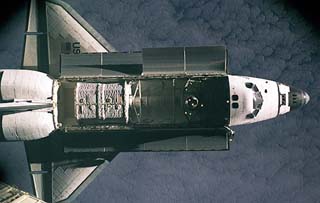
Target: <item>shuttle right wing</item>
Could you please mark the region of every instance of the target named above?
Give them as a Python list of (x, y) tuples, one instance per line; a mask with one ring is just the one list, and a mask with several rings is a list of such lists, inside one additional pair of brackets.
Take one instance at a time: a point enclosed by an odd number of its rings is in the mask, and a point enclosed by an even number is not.
[(66, 54), (94, 53), (99, 52), (111, 52), (116, 50), (93, 28), (74, 10), (67, 4), (59, 0), (31, 0), (25, 37), (25, 42), (22, 66), (25, 69), (38, 70), (49, 74), (58, 77), (60, 73), (60, 54)]

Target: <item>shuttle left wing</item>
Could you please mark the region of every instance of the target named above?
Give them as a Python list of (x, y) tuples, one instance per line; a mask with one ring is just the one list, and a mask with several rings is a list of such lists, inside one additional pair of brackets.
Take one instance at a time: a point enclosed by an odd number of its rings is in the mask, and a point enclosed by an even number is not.
[(35, 195), (36, 197), (48, 202), (62, 202), (67, 201), (69, 202), (75, 199), (108, 164), (116, 155), (118, 153), (111, 153), (101, 159), (85, 158), (62, 159), (67, 154), (57, 156), (61, 151), (55, 148), (57, 146), (61, 146), (62, 144), (53, 143), (51, 139), (40, 140), (29, 142), (25, 142), (25, 146), (29, 165), (29, 168), (34, 188)]

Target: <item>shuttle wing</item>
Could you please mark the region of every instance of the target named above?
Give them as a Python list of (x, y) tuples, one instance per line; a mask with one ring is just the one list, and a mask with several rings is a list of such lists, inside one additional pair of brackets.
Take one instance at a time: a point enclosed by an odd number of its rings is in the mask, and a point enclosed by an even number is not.
[(72, 201), (99, 173), (108, 163), (104, 163), (99, 166), (79, 167), (73, 167), (55, 166), (56, 164), (58, 165), (60, 164), (55, 162), (51, 163), (30, 163), (30, 170), (34, 187), (35, 195), (39, 198), (49, 202), (59, 202), (67, 199)]
[(35, 196), (47, 202), (61, 202), (74, 200), (108, 164), (116, 155), (118, 153), (112, 153), (105, 155), (103, 159), (80, 158), (70, 159), (60, 159), (67, 154), (61, 155), (62, 150), (61, 149), (62, 143), (58, 144), (51, 139), (47, 139), (29, 142), (25, 142), (25, 146), (29, 165), (29, 168), (33, 183)]
[(26, 69), (37, 70), (47, 73), (56, 77), (60, 76), (59, 75), (60, 54), (78, 54), (84, 52), (88, 53), (95, 52), (107, 52), (114, 51), (114, 48), (93, 28), (75, 11), (67, 4), (59, 0), (31, 0), (29, 10), (27, 26), (25, 36), (24, 54), (23, 55), (22, 67)]

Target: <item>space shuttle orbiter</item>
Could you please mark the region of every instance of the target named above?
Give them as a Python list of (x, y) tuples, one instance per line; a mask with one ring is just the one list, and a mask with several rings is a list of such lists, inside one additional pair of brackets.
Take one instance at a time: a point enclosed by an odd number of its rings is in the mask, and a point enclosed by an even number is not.
[(0, 70), (0, 100), (1, 124), (0, 140), (5, 141), (25, 141), (25, 146), (36, 196), (48, 202), (59, 202), (75, 198), (84, 188), (119, 152), (142, 151), (181, 151), (204, 150), (228, 150), (234, 133), (229, 127), (233, 126), (252, 123), (274, 118), (307, 104), (310, 98), (306, 92), (271, 80), (242, 76), (229, 75), (227, 68), (227, 52), (224, 46), (154, 48), (144, 49), (140, 52), (118, 52), (68, 5), (60, 0), (31, 0), (25, 40), (22, 70)]

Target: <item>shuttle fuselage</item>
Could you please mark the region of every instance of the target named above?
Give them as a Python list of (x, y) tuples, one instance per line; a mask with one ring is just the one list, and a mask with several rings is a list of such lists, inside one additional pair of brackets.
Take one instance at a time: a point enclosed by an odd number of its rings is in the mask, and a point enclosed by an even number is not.
[[(205, 140), (198, 137), (193, 143), (198, 143), (197, 147), (191, 146), (189, 142), (181, 140), (173, 143), (180, 143), (180, 148), (176, 146), (168, 149), (201, 150), (228, 149), (233, 133), (229, 126), (248, 124), (273, 118), (305, 104), (310, 100), (308, 94), (283, 84), (269, 80), (243, 76), (226, 75), (226, 63), (223, 57), (225, 52), (224, 48), (218, 47), (195, 47), (193, 48), (171, 48), (147, 49), (139, 53), (120, 53), (69, 55), (62, 57), (61, 66), (66, 73), (55, 79), (43, 73), (29, 70), (1, 70), (1, 100), (0, 109), (2, 113), (1, 132), (2, 139), (10, 141), (23, 140), (35, 140), (59, 134), (73, 135), (90, 134), (108, 135), (108, 146), (117, 145), (119, 150), (126, 151), (141, 149), (140, 144), (145, 144), (151, 141), (164, 140), (182, 136), (186, 140), (192, 140), (190, 136), (206, 136)], [(114, 135), (129, 132), (139, 137), (134, 147), (126, 141), (115, 139), (110, 134)], [(214, 143), (209, 147), (204, 147), (208, 136), (221, 137), (218, 148)], [(96, 71), (96, 65), (101, 72), (97, 76), (89, 71)], [(166, 148), (164, 143), (162, 147), (147, 148), (150, 150)], [(152, 134), (142, 139), (144, 134)], [(82, 74), (77, 74), (78, 69)], [(70, 76), (70, 70), (74, 73)], [(108, 150), (117, 150), (113, 148)]]
[(34, 190), (35, 196), (48, 202), (72, 201), (101, 171), (119, 152), (138, 151), (171, 151), (228, 150), (234, 133), (229, 127), (262, 121), (276, 117), (306, 104), (310, 99), (307, 93), (274, 81), (250, 77), (229, 75), (227, 67), (227, 49), (223, 46), (148, 48), (138, 52), (118, 52), (74, 10), (62, 0), (30, 0), (22, 63), (22, 70), (0, 70), (0, 141), (24, 141), (25, 148)]

